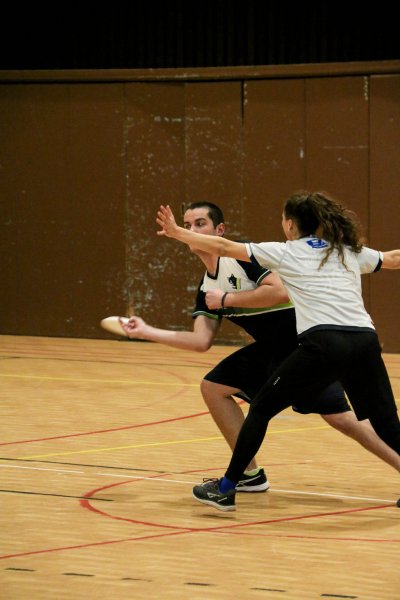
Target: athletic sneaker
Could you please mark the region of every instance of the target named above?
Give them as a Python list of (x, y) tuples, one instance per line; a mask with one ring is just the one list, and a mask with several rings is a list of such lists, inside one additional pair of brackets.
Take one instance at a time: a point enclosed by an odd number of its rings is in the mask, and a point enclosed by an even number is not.
[(268, 490), (270, 486), (263, 468), (260, 468), (257, 474), (253, 475), (249, 475), (243, 474), (236, 487), (236, 491), (241, 492), (264, 492)]
[(203, 503), (214, 507), (223, 511), (231, 511), (236, 509), (235, 504), (235, 498), (236, 490), (232, 489), (225, 493), (222, 493), (219, 488), (219, 479), (214, 478), (212, 479), (203, 479), (203, 484), (194, 486), (193, 489), (193, 494), (194, 498)]

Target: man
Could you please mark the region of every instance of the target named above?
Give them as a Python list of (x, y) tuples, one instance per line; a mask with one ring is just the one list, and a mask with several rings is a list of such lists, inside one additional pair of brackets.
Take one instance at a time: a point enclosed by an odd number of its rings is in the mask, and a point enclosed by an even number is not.
[[(214, 420), (231, 449), (233, 450), (244, 419), (244, 415), (234, 396), (250, 402), (274, 370), (297, 345), (297, 339), (294, 309), (278, 276), (255, 262), (244, 262), (191, 249), (204, 263), (206, 271), (198, 290), (195, 308), (193, 312), (194, 323), (192, 331), (175, 331), (157, 328), (149, 325), (140, 317), (132, 316), (127, 323), (120, 321), (122, 327), (128, 337), (156, 342), (183, 349), (204, 352), (210, 348), (218, 332), (222, 319), (226, 318), (243, 328), (255, 341), (226, 357), (206, 375), (201, 383), (201, 391), (206, 404)], [(317, 402), (313, 412), (318, 412), (327, 423), (357, 441), (372, 453), (400, 471), (400, 456), (378, 437), (368, 421), (359, 422), (351, 410), (345, 398), (343, 390), (339, 384), (333, 384), (323, 393), (323, 406)], [(225, 230), (224, 217), (219, 207), (209, 202), (196, 202), (187, 206), (184, 216), (184, 228), (207, 235), (224, 236)], [(258, 467), (254, 457), (237, 485), (237, 491), (250, 492), (264, 492), (269, 486), (264, 470)]]

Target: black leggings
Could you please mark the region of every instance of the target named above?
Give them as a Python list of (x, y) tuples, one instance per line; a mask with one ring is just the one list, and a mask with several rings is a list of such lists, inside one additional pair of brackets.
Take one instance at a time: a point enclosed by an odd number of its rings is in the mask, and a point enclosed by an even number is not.
[(291, 399), (296, 398), (296, 407), (302, 412), (311, 412), (316, 398), (325, 387), (337, 379), (341, 382), (358, 419), (369, 418), (374, 429), (385, 442), (400, 454), (400, 423), (390, 381), (381, 354), (381, 349), (376, 333), (371, 331), (316, 330), (302, 337), (297, 348), (276, 370), (256, 396), (241, 429), (226, 475), (232, 481), (237, 483), (246, 467), (259, 449), (265, 436), (270, 419), (291, 405)]

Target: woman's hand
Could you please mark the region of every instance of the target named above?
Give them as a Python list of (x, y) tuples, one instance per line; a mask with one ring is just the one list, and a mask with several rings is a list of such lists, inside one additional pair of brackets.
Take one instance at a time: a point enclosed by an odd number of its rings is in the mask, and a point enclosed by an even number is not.
[(157, 213), (156, 221), (161, 228), (161, 230), (157, 231), (157, 235), (175, 238), (178, 231), (180, 229), (176, 223), (175, 218), (169, 205), (165, 206), (161, 205)]

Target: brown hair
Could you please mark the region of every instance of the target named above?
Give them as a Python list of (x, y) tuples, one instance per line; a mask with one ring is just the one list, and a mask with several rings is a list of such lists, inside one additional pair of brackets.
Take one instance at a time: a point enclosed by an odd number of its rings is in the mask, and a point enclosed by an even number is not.
[(301, 236), (319, 233), (323, 239), (330, 243), (325, 256), (321, 262), (320, 268), (326, 263), (332, 251), (336, 248), (343, 265), (347, 268), (344, 259), (344, 247), (349, 246), (353, 252), (357, 253), (361, 251), (363, 243), (360, 224), (354, 212), (349, 210), (324, 192), (315, 192), (299, 191), (289, 197), (284, 204), (284, 214), (285, 218), (294, 220)]

